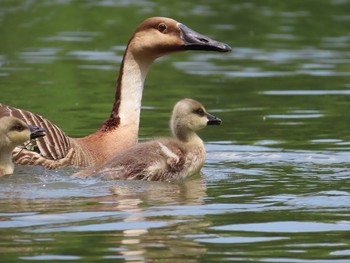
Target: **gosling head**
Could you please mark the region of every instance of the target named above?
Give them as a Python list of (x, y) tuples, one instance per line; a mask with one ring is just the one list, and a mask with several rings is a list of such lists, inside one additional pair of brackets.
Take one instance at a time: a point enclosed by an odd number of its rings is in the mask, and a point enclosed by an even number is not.
[(44, 136), (44, 129), (33, 125), (28, 125), (23, 121), (17, 118), (13, 117), (5, 116), (0, 119), (0, 145), (5, 148), (14, 148), (19, 145), (31, 139), (32, 139)]
[(208, 125), (219, 125), (223, 122), (218, 118), (212, 115), (207, 112), (202, 104), (192, 99), (186, 98), (176, 103), (173, 110), (170, 127), (173, 133), (178, 139), (186, 141), (189, 136), (198, 130), (202, 129)]
[(182, 24), (170, 18), (162, 17), (152, 17), (143, 21), (134, 34), (129, 44), (129, 48), (133, 50), (135, 53), (140, 52), (144, 55), (147, 55), (154, 59), (168, 53), (184, 50), (201, 50), (225, 52), (232, 51), (231, 47), (224, 43), (216, 41), (206, 36), (200, 34), (194, 31)]

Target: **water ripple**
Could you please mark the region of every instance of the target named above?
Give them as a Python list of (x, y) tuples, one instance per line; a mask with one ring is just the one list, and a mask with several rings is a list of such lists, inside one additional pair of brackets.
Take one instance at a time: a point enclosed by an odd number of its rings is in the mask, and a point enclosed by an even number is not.
[(29, 256), (24, 256), (18, 257), (22, 260), (41, 261), (52, 261), (50, 262), (57, 261), (65, 261), (78, 260), (82, 258), (83, 257), (78, 256), (66, 255), (58, 255), (49, 254), (45, 255)]
[[(191, 62), (174, 62), (175, 67), (188, 73), (199, 75), (215, 74), (230, 77), (266, 77), (281, 76), (300, 75), (323, 76), (349, 76), (350, 74), (348, 71), (339, 70), (336, 65), (348, 65), (350, 61), (348, 52), (313, 48), (305, 49), (274, 49), (272, 50), (264, 49), (242, 48), (236, 47), (233, 52), (223, 57), (216, 54), (193, 54), (191, 57)], [(228, 61), (226, 60), (238, 61), (236, 60), (251, 61), (256, 61), (255, 67), (245, 67), (240, 65), (245, 64), (236, 62), (229, 65), (221, 66), (213, 61)], [(291, 69), (282, 71), (274, 70), (275, 66), (279, 64), (292, 65)]]
[(267, 91), (263, 91), (259, 93), (261, 94), (268, 95), (313, 95), (350, 95), (350, 90), (271, 90)]
[(36, 49), (20, 52), (18, 55), (21, 60), (26, 63), (34, 63), (32, 64), (41, 63), (52, 63), (58, 57), (58, 53), (62, 50), (59, 48), (38, 48), (40, 49)]
[(115, 53), (111, 51), (70, 51), (72, 52), (68, 52), (68, 55), (75, 57), (80, 60), (91, 61), (102, 61), (106, 62), (115, 63), (122, 60), (122, 56), (119, 56), (115, 55)]
[[(285, 165), (292, 165), (299, 166), (303, 164), (307, 165), (310, 169), (312, 164), (319, 165), (325, 164), (331, 165), (342, 164), (346, 165), (349, 160), (348, 152), (344, 151), (319, 151), (297, 150), (284, 150), (277, 148), (272, 148), (264, 146), (252, 145), (208, 145), (209, 152), (207, 157), (215, 161), (236, 162), (238, 161), (243, 163), (258, 164), (271, 164), (272, 160), (277, 167), (283, 163)], [(322, 168), (322, 166), (318, 166), (318, 168)]]
[(282, 221), (278, 222), (255, 223), (237, 224), (211, 227), (215, 230), (228, 231), (237, 231), (260, 232), (286, 233), (303, 233), (318, 232), (341, 231), (350, 231), (350, 222), (346, 221), (331, 223), (306, 222), (305, 222), (291, 221)]
[(192, 236), (188, 236), (192, 239), (194, 239), (198, 242), (209, 243), (226, 244), (224, 243), (231, 244), (240, 244), (249, 243), (264, 242), (268, 242), (278, 240), (289, 239), (285, 237), (238, 237), (240, 236), (234, 237), (222, 237), (215, 235), (214, 237), (213, 235), (209, 236), (201, 236), (197, 237), (194, 235)]
[(42, 38), (41, 39), (45, 41), (57, 41), (76, 42), (88, 42), (93, 40), (95, 36), (97, 36), (101, 34), (102, 33), (96, 32), (79, 31), (75, 32), (60, 32), (55, 36), (50, 36)]

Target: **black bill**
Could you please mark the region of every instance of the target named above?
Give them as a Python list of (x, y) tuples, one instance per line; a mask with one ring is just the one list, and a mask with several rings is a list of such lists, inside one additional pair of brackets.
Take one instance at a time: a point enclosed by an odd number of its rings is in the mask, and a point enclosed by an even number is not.
[(184, 40), (185, 49), (190, 50), (204, 50), (211, 51), (228, 52), (232, 50), (232, 48), (228, 45), (224, 43), (216, 41), (206, 36), (200, 34), (180, 23), (178, 25), (181, 31), (183, 42)]
[(207, 114), (208, 120), (207, 125), (220, 125), (222, 122), (222, 120), (208, 113)]
[(30, 138), (30, 139), (34, 139), (36, 138), (45, 136), (45, 130), (46, 129), (42, 128), (32, 125), (28, 125), (31, 133)]

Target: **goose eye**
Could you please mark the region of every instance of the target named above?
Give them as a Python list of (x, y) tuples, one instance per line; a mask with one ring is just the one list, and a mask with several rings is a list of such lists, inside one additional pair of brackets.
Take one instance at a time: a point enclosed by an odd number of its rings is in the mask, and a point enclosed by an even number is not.
[(199, 108), (200, 109), (195, 110), (195, 113), (202, 117), (203, 115), (204, 117), (205, 113), (203, 109)]
[(158, 30), (163, 33), (165, 32), (167, 28), (166, 24), (162, 23), (161, 22), (158, 26)]

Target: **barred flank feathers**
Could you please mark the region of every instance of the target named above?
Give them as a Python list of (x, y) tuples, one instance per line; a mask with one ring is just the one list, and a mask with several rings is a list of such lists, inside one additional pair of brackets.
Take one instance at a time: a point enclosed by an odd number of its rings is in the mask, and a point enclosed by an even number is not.
[[(19, 154), (21, 150), (16, 150), (14, 153), (15, 158), (15, 162), (19, 164), (34, 164), (43, 165), (48, 168), (56, 168), (53, 166), (58, 166), (60, 162), (56, 162), (58, 164), (50, 163), (51, 160), (55, 162), (64, 158), (68, 158), (68, 153), (72, 154), (71, 149), (72, 151), (72, 144), (70, 138), (60, 129), (55, 125), (48, 120), (39, 115), (26, 111), (12, 107), (0, 103), (0, 118), (6, 116), (12, 116), (21, 119), (27, 123), (33, 125), (45, 128), (46, 132), (45, 131), (46, 136), (42, 137), (36, 139), (39, 150), (39, 154), (34, 151), (31, 155), (28, 150), (23, 150), (24, 154)], [(20, 156), (16, 156), (17, 153)]]

